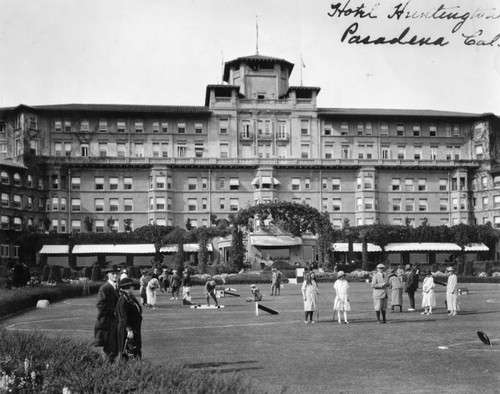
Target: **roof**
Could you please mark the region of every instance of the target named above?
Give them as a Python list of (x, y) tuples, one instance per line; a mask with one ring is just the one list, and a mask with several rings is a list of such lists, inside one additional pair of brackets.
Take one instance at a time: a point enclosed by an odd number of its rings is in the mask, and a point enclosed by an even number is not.
[(302, 239), (299, 237), (294, 237), (283, 235), (269, 236), (271, 235), (253, 235), (250, 237), (251, 245), (255, 246), (272, 247), (286, 247), (291, 246), (302, 245)]
[(39, 254), (59, 254), (57, 255), (65, 254), (65, 255), (69, 254), (69, 245), (43, 245), (42, 249), (39, 252)]
[[(348, 245), (350, 245), (346, 242), (342, 242), (344, 243), (333, 243), (332, 245), (334, 253), (335, 252), (348, 252)], [(375, 244), (371, 243), (367, 243), (367, 248), (368, 252), (380, 252), (382, 251), (381, 247)], [(353, 243), (353, 251), (356, 252), (362, 252), (362, 243)]]
[[(58, 112), (75, 111), (102, 112), (155, 113), (174, 114), (193, 114), (208, 115), (212, 112), (207, 107), (203, 106), (180, 106), (148, 105), (126, 104), (74, 104), (60, 104), (48, 105), (28, 106), (30, 109), (42, 111), (54, 111)], [(19, 107), (11, 107), (9, 108), (0, 108), (0, 112), (11, 110)]]
[(426, 242), (422, 243), (390, 243), (385, 246), (385, 251), (388, 252), (417, 251), (460, 251), (461, 247), (454, 243), (443, 243)]
[(464, 251), (467, 252), (472, 252), (489, 251), (489, 249), (485, 244), (481, 243), (471, 243), (464, 246)]
[(15, 162), (11, 160), (0, 159), (0, 166), (4, 166), (16, 168), (23, 169), (27, 169), (29, 168), (20, 163)]
[(283, 64), (288, 66), (291, 74), (294, 64), (284, 59), (280, 58), (265, 56), (256, 54), (254, 55), (239, 57), (233, 60), (226, 62), (224, 67), (223, 78), (224, 81), (228, 81), (229, 77), (229, 72), (231, 67), (238, 65), (242, 63), (254, 64), (271, 63), (278, 63)]
[[(166, 245), (161, 247), (160, 250), (161, 253), (174, 253), (178, 251), (178, 245), (176, 244), (168, 244)], [(193, 243), (189, 244), (183, 244), (183, 248), (184, 252), (198, 252), (199, 250), (199, 244)], [(208, 252), (213, 250), (212, 244), (208, 243), (207, 248)]]
[(86, 244), (84, 245), (74, 245), (72, 253), (75, 254), (79, 254), (83, 255), (87, 254), (91, 255), (104, 253), (111, 254), (155, 254), (156, 250), (155, 249), (154, 244), (98, 244)]
[(487, 113), (482, 114), (458, 112), (430, 110), (406, 109), (384, 109), (370, 108), (366, 109), (358, 108), (318, 108), (318, 115), (355, 116), (379, 116), (383, 117), (392, 116), (421, 117), (441, 117), (464, 118), (474, 118), (494, 115), (493, 114)]

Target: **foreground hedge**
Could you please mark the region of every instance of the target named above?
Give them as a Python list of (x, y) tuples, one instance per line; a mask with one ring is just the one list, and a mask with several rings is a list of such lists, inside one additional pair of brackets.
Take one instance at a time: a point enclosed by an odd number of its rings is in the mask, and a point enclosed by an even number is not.
[[(39, 299), (46, 299), (51, 303), (70, 298), (82, 296), (83, 288), (83, 284), (57, 284), (59, 285), (49, 286), (27, 287), (8, 289), (2, 289), (0, 292), (0, 317), (2, 317), (31, 308), (35, 308)], [(97, 294), (98, 289), (103, 284), (100, 282), (89, 282), (89, 288), (90, 294)]]
[(147, 361), (132, 361), (125, 363), (108, 364), (88, 345), (64, 338), (51, 338), (35, 332), (28, 334), (0, 329), (0, 392), (7, 392), (38, 393), (80, 393), (154, 393), (238, 393), (245, 394), (266, 392), (254, 386), (246, 378), (234, 373), (228, 374), (201, 372), (194, 372), (182, 366), (174, 365), (154, 365)]

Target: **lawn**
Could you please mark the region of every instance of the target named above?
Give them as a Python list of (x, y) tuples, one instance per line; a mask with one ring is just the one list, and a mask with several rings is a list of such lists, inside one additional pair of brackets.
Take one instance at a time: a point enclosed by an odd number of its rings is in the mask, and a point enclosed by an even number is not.
[[(468, 284), (469, 294), (460, 297), (461, 310), (459, 316), (449, 317), (444, 308), (444, 287), (436, 287), (438, 309), (430, 316), (406, 311), (408, 304), (405, 297), (404, 313), (388, 313), (389, 325), (378, 325), (372, 308), (371, 287), (365, 283), (351, 283), (351, 303), (353, 311), (348, 315), (351, 325), (332, 323), (333, 283), (320, 284), (320, 315), (317, 324), (304, 324), (300, 285), (285, 285), (279, 297), (270, 297), (269, 289), (259, 285), (265, 297), (262, 304), (278, 311), (280, 315), (270, 315), (260, 311), (256, 317), (254, 303), (244, 302), (250, 294), (248, 285), (233, 285), (243, 297), (225, 297), (220, 299), (223, 309), (192, 309), (160, 292), (157, 310), (144, 310), (143, 335), (143, 353), (145, 358), (155, 363), (179, 363), (195, 370), (204, 370), (223, 373), (240, 372), (262, 387), (273, 393), (285, 388), (287, 393), (327, 393), (331, 392), (370, 393), (376, 392), (395, 393), (408, 392), (431, 393), (439, 391), (447, 393), (487, 393), (498, 392), (500, 385), (500, 284)], [(64, 335), (91, 343), (96, 312), (95, 296), (73, 299), (53, 304), (47, 309), (34, 310), (3, 320), (2, 325), (12, 330), (37, 330), (48, 335)], [(192, 290), (195, 304), (205, 303), (202, 286)], [(492, 340), (493, 346), (486, 346), (478, 339), (477, 330), (483, 330)], [(420, 292), (417, 297), (417, 306), (422, 301)]]

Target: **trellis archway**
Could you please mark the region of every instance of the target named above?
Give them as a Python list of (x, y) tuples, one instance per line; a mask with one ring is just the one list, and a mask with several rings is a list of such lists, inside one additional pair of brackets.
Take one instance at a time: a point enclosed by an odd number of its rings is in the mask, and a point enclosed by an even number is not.
[[(331, 258), (331, 245), (333, 237), (333, 232), (328, 213), (322, 213), (316, 209), (308, 205), (291, 202), (276, 202), (272, 203), (262, 203), (242, 209), (235, 214), (231, 216), (230, 220), (233, 226), (233, 234), (237, 235), (243, 228), (251, 232), (255, 231), (255, 220), (259, 220), (259, 227), (265, 231), (266, 227), (265, 223), (268, 219), (272, 219), (270, 223), (279, 227), (295, 236), (301, 236), (307, 233), (318, 235), (318, 240), (317, 245), (320, 257), (320, 264), (329, 263)], [(236, 244), (241, 237), (237, 236), (233, 238), (232, 249), (242, 247)]]

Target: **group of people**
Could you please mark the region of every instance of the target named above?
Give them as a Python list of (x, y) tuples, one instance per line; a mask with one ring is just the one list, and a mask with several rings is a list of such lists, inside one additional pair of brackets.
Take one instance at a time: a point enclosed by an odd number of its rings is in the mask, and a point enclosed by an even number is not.
[[(402, 312), (403, 298), (403, 291), (407, 293), (410, 305), (407, 311), (415, 311), (415, 295), (419, 286), (419, 271), (417, 267), (408, 265), (405, 272), (401, 266), (395, 271), (390, 268), (386, 271), (384, 264), (377, 264), (377, 271), (371, 279), (372, 294), (377, 322), (382, 325), (387, 323), (386, 313), (388, 308), (389, 290), (391, 301), (391, 313), (395, 312), (395, 307), (399, 307), (399, 311)], [(458, 287), (457, 278), (453, 267), (447, 267), (446, 272), (448, 279), (446, 284), (434, 281), (431, 270), (427, 270), (422, 285), (422, 315), (431, 315), (436, 305), (436, 299), (434, 288), (436, 283), (446, 286), (446, 303), (449, 315), (456, 316), (458, 309)], [(339, 271), (334, 286), (335, 294), (334, 307), (334, 320), (337, 314), (338, 323), (342, 325), (342, 316), (345, 324), (349, 324), (346, 313), (351, 310), (349, 295), (349, 284), (343, 271)], [(313, 314), (318, 310), (319, 296), (319, 288), (314, 273), (312, 272), (305, 275), (302, 291), (306, 324), (314, 323)]]

